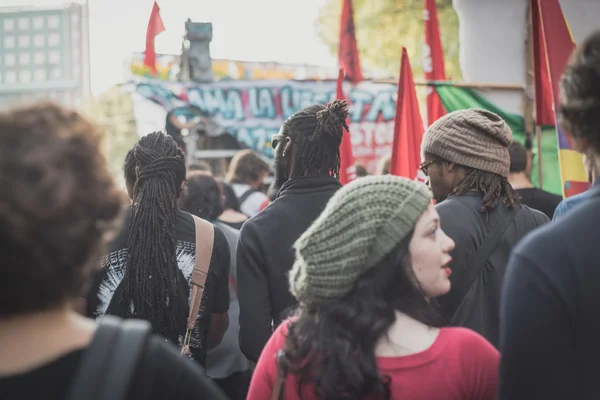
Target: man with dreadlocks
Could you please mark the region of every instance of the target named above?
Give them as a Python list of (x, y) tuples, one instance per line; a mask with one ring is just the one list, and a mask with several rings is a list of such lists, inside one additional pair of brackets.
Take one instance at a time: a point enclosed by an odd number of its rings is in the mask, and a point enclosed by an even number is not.
[[(95, 280), (88, 302), (88, 314), (98, 317), (108, 313), (125, 318), (139, 318), (148, 320), (152, 323), (154, 331), (176, 344), (180, 345), (186, 330), (191, 287), (189, 283), (196, 259), (196, 232), (193, 216), (178, 209), (178, 202), (186, 177), (186, 171), (183, 154), (171, 137), (159, 132), (145, 135), (126, 156), (124, 169), (127, 188), (133, 203), (128, 208), (124, 227), (109, 247), (109, 252), (102, 260), (102, 268)], [(230, 253), (227, 240), (219, 228), (214, 227), (214, 241), (211, 259), (200, 308), (200, 312), (192, 334), (191, 351), (194, 358), (200, 365), (205, 366), (206, 351), (219, 344), (228, 326), (229, 289), (228, 284)]]
[(431, 125), (423, 137), (421, 148), (423, 162), (420, 168), (426, 176), (436, 202), (442, 229), (456, 242), (451, 265), (452, 271), (450, 293), (439, 298), (442, 309), (452, 325), (464, 326), (477, 331), (498, 348), (499, 293), (510, 251), (522, 237), (532, 230), (549, 221), (548, 217), (542, 213), (520, 204), (519, 198), (507, 180), (510, 165), (509, 148), (512, 142), (512, 132), (508, 125), (497, 115), (484, 109), (466, 109), (447, 114)]
[(296, 305), (296, 301), (289, 291), (288, 274), (294, 262), (293, 244), (320, 214), (331, 197), (341, 186), (338, 180), (340, 164), (339, 148), (346, 125), (345, 121), (348, 114), (346, 102), (337, 100), (325, 106), (315, 105), (300, 110), (285, 121), (278, 134), (273, 136), (272, 145), (275, 155), (275, 187), (280, 187), (277, 197), (270, 205), (243, 225), (237, 249), (238, 288), (240, 307), (240, 347), (248, 359), (256, 361), (276, 326), (285, 318), (284, 312)]

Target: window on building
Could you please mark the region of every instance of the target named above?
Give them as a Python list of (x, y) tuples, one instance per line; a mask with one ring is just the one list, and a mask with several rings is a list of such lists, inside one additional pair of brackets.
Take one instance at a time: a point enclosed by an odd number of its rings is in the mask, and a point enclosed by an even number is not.
[(15, 83), (16, 81), (16, 72), (12, 70), (6, 70), (4, 76), (5, 74), (5, 82), (8, 83)]
[(15, 66), (16, 64), (16, 54), (14, 53), (9, 53), (4, 55), (4, 62), (5, 66)]
[(33, 26), (35, 30), (40, 30), (44, 29), (44, 17), (40, 16), (38, 17), (34, 17), (33, 20)]
[(15, 37), (11, 35), (9, 36), (5, 36), (3, 41), (5, 50), (6, 49), (11, 49), (15, 47)]
[(38, 69), (36, 69), (34, 73), (34, 77), (35, 81), (42, 81), (46, 80), (47, 74), (46, 70), (42, 68)]
[(49, 29), (55, 29), (59, 27), (60, 21), (58, 16), (54, 15), (53, 16), (49, 16), (47, 19), (47, 25)]
[(29, 47), (30, 43), (30, 36), (26, 35), (20, 35), (18, 40), (20, 49), (21, 48), (25, 48)]
[(19, 65), (22, 66), (29, 66), (29, 65), (31, 61), (31, 57), (29, 53), (22, 53), (20, 54), (19, 55)]
[(18, 26), (19, 30), (28, 30), (30, 25), (30, 19), (28, 18), (19, 18), (18, 22)]
[(8, 19), (4, 19), (3, 28), (4, 31), (7, 32), (12, 32), (15, 28), (15, 23), (13, 19), (7, 18)]
[(19, 72), (19, 81), (22, 83), (30, 83), (32, 79), (32, 75), (30, 70), (28, 69), (24, 69)]
[(60, 55), (59, 51), (52, 51), (48, 53), (48, 62), (51, 64), (55, 65), (60, 63)]
[(45, 36), (42, 34), (36, 34), (34, 37), (34, 46), (37, 48), (43, 48), (45, 45)]
[(36, 52), (34, 55), (34, 61), (35, 65), (41, 66), (39, 65), (44, 65), (46, 60), (46, 56), (44, 52)]
[(53, 33), (48, 36), (48, 45), (53, 47), (57, 47), (59, 45), (60, 41), (60, 35), (57, 33)]

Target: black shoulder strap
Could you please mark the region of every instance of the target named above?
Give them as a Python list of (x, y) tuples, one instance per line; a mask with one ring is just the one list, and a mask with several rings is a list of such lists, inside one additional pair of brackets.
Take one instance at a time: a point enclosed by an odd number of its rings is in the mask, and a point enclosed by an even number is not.
[(451, 325), (462, 325), (464, 321), (459, 320), (460, 315), (464, 316), (469, 314), (463, 312), (464, 302), (469, 291), (472, 286), (476, 281), (490, 256), (497, 247), (504, 234), (522, 208), (520, 205), (516, 205), (501, 221), (490, 230), (477, 250), (472, 260), (469, 264), (466, 275), (463, 279), (459, 280), (451, 289), (455, 293), (462, 298), (460, 303), (451, 319)]
[(248, 197), (254, 193), (258, 192), (257, 191), (257, 190), (250, 188), (240, 196), (239, 201), (240, 207)]
[(128, 320), (122, 321), (118, 318), (111, 316), (106, 316), (101, 319), (95, 335), (89, 347), (84, 353), (81, 364), (70, 388), (67, 400), (124, 400), (127, 396), (130, 382), (133, 376), (151, 332), (150, 322), (139, 320)]

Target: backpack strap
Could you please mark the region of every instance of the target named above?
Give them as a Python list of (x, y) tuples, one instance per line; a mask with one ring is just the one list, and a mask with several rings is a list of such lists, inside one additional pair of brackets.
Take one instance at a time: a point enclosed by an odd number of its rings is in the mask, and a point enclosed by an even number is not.
[(211, 260), (214, 241), (214, 228), (212, 224), (195, 216), (192, 215), (195, 225), (196, 240), (195, 261), (194, 267), (191, 278), (192, 288), (190, 306), (190, 310), (187, 321), (186, 333), (181, 351), (184, 354), (188, 354), (192, 331), (196, 323), (198, 316)]
[(127, 398), (129, 387), (151, 333), (151, 325), (148, 321), (131, 319), (123, 321), (113, 316), (105, 316), (99, 320), (99, 324), (91, 344), (84, 352), (81, 364), (77, 371), (73, 382), (66, 397), (69, 400), (123, 400)]
[(515, 221), (515, 217), (521, 212), (522, 208), (520, 205), (516, 205), (513, 209), (508, 212), (500, 222), (492, 227), (475, 253), (464, 278), (456, 282), (456, 285), (450, 289), (463, 298), (460, 303), (451, 319), (451, 325), (455, 325), (462, 326), (470, 312), (466, 313), (463, 310), (468, 292), (476, 281), (491, 255), (497, 247), (504, 234), (510, 225)]
[(258, 191), (252, 188), (250, 188), (242, 194), (239, 198), (239, 202), (240, 206), (242, 205), (249, 196), (257, 192), (259, 192)]

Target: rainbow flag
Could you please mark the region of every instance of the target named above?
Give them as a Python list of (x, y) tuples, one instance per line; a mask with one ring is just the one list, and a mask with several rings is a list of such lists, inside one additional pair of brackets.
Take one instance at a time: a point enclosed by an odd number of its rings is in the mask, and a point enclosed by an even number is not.
[[(548, 115), (553, 115), (557, 133), (560, 173), (564, 198), (586, 191), (590, 186), (587, 175), (584, 169), (581, 154), (575, 150), (570, 139), (560, 128), (556, 120), (556, 112), (559, 102), (558, 83), (570, 56), (575, 48), (575, 43), (571, 32), (558, 0), (530, 0), (530, 6), (533, 30), (536, 98), (536, 112), (539, 125), (545, 124)], [(552, 105), (552, 113), (547, 109)], [(548, 100), (549, 95), (552, 101)]]

